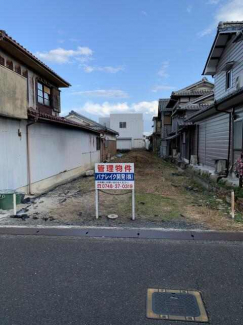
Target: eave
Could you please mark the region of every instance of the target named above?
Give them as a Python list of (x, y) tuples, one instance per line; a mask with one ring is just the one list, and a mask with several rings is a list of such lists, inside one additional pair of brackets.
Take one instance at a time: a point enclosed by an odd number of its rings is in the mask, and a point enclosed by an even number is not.
[(41, 61), (30, 52), (14, 40), (3, 31), (0, 30), (0, 46), (5, 52), (10, 54), (14, 58), (25, 65), (30, 68), (38, 74), (46, 79), (52, 83), (56, 86), (61, 88), (65, 88), (71, 86), (68, 82), (61, 77)]
[(232, 36), (233, 35), (237, 33), (237, 30), (228, 30), (224, 31), (218, 31), (215, 38), (205, 65), (202, 75), (211, 75), (211, 76), (215, 75), (217, 68), (217, 66), (220, 60), (225, 48), (226, 47), (229, 40)]

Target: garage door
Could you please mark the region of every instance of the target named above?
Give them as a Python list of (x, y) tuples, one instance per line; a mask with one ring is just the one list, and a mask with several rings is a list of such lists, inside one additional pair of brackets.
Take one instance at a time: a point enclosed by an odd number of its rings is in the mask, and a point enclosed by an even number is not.
[(117, 149), (120, 150), (131, 150), (132, 148), (132, 139), (118, 139), (117, 142)]

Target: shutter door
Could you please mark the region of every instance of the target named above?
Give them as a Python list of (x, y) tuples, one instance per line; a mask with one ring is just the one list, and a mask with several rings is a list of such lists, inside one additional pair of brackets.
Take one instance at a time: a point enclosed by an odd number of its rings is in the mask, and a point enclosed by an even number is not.
[(117, 149), (120, 150), (131, 150), (132, 146), (132, 140), (130, 139), (118, 139), (117, 142)]
[(223, 114), (219, 114), (207, 120), (206, 125), (206, 160), (205, 165), (215, 167), (215, 159), (227, 159), (228, 155), (229, 132), (229, 115), (224, 113)]

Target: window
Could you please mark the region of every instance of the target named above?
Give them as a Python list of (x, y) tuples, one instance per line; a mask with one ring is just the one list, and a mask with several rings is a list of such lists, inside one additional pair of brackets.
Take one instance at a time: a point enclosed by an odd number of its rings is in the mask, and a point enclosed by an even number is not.
[(100, 137), (96, 137), (96, 150), (100, 150)]
[(5, 65), (5, 61), (3, 57), (0, 56), (0, 65), (4, 65), (3, 66)]
[(22, 72), (22, 76), (26, 78), (28, 78), (28, 70), (25, 70)]
[(120, 128), (126, 128), (126, 122), (120, 122), (119, 125)]
[(15, 65), (15, 72), (21, 75), (21, 67), (19, 65)]
[(7, 60), (6, 65), (6, 67), (12, 70), (13, 70), (13, 62), (11, 60)]
[(228, 89), (232, 87), (232, 70), (228, 70), (227, 72), (226, 70), (226, 89)]
[(172, 124), (172, 120), (170, 115), (168, 116), (165, 115), (164, 118), (164, 125), (171, 125)]
[(234, 123), (234, 150), (242, 150), (242, 120), (240, 120), (235, 122)]
[(50, 88), (38, 82), (38, 103), (48, 106), (50, 106), (50, 96), (51, 92)]

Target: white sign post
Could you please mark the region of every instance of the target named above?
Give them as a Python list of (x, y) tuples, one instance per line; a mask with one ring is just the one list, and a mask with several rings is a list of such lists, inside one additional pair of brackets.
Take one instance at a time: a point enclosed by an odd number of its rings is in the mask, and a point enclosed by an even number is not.
[(132, 220), (135, 220), (135, 192), (134, 169), (134, 163), (95, 163), (95, 175), (96, 209), (96, 220), (99, 216), (99, 190), (132, 190)]

